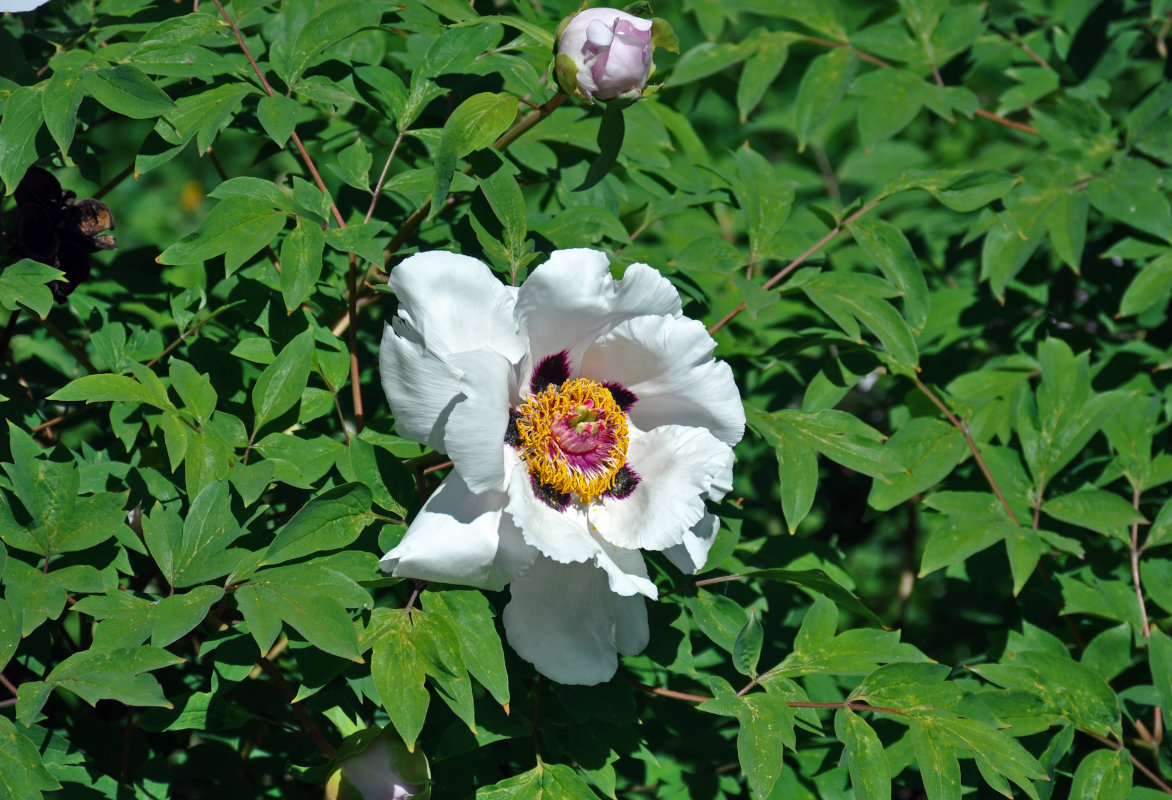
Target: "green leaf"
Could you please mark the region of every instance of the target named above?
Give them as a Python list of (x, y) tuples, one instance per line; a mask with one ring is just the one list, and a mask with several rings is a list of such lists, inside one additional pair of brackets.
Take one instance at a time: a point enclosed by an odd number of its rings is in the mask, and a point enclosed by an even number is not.
[(46, 318), (54, 302), (53, 295), (47, 285), (51, 281), (64, 279), (64, 273), (52, 267), (27, 259), (21, 259), (15, 263), (7, 266), (0, 270), (0, 305), (14, 312), (23, 306), (34, 312), (42, 320)]
[(1166, 301), (1172, 289), (1172, 252), (1168, 252), (1147, 264), (1126, 289), (1120, 302), (1119, 317), (1138, 315)]
[(430, 590), (422, 594), (425, 609), (444, 618), (457, 633), (461, 657), (468, 670), (492, 695), (501, 706), (508, 705), (510, 697), (502, 643), (494, 625), (492, 608), (485, 596), (479, 591), (450, 589), (441, 591)]
[(750, 677), (757, 677), (757, 665), (762, 648), (764, 635), (757, 613), (750, 609), (748, 621), (737, 635), (731, 652), (733, 659), (734, 668), (739, 672)]
[(1123, 158), (1117, 167), (1102, 177), (1089, 183), (1089, 195), (1091, 204), (1108, 216), (1142, 231), (1152, 234), (1167, 242), (1172, 242), (1172, 209), (1164, 192), (1160, 187), (1162, 179), (1160, 169), (1148, 161), (1137, 158)]
[(83, 80), (83, 86), (86, 92), (111, 111), (135, 119), (147, 119), (160, 116), (172, 110), (174, 106), (169, 96), (155, 85), (143, 71), (128, 63), (86, 71)]
[(912, 329), (917, 332), (922, 331), (927, 321), (929, 308), (928, 285), (910, 244), (901, 230), (888, 222), (872, 218), (862, 218), (851, 225), (850, 230), (856, 241), (880, 270), (886, 279), (899, 288), (903, 295), (905, 314)]
[(22, 614), (21, 610), (5, 599), (0, 599), (0, 672), (6, 666), (19, 645), (22, 632)]
[(934, 487), (945, 479), (969, 451), (962, 434), (952, 425), (928, 418), (919, 417), (911, 420), (899, 429), (886, 444), (886, 448), (908, 467), (908, 472), (890, 475), (888, 482), (874, 481), (867, 504), (880, 511), (886, 511), (916, 495)]
[(812, 590), (845, 609), (868, 620), (876, 625), (883, 626), (882, 620), (862, 603), (856, 595), (836, 582), (821, 570), (791, 570), (772, 568), (773, 569), (751, 570), (743, 574), (747, 577), (758, 577), (804, 587)]
[(836, 714), (836, 731), (845, 748), (845, 754), (855, 795), (860, 800), (889, 800), (891, 796), (890, 770), (882, 744), (874, 730), (856, 713), (848, 709), (840, 709)]
[(407, 612), (400, 609), (379, 609), (377, 614), (372, 616), (371, 627), (378, 625), (371, 662), (371, 675), (381, 703), (386, 710), (396, 731), (410, 750), (414, 750), (415, 742), (424, 724), (429, 702), (429, 695), (425, 685), (424, 659), (414, 639), (413, 627)]
[(1172, 711), (1172, 638), (1154, 626), (1151, 630), (1150, 647), (1150, 667), (1154, 684), (1165, 719)]
[(232, 513), (228, 481), (218, 480), (208, 483), (193, 500), (182, 524), (175, 512), (158, 505), (143, 518), (144, 540), (171, 586), (182, 587), (191, 586), (227, 573), (235, 562), (235, 557), (224, 551), (241, 532), (241, 527)]
[(863, 343), (856, 319), (866, 326), (880, 341), (895, 366), (909, 374), (913, 372), (918, 361), (918, 354), (914, 336), (908, 324), (884, 298), (896, 294), (886, 282), (873, 277), (855, 273), (835, 273), (817, 274), (800, 286), (801, 290), (854, 340)]
[(27, 169), (37, 160), (35, 140), (43, 122), (42, 92), (30, 87), (18, 87), (9, 95), (0, 124), (0, 179), (4, 182), (5, 194), (12, 195)]
[(1126, 544), (1130, 543), (1129, 527), (1133, 524), (1147, 524), (1145, 517), (1129, 503), (1117, 494), (1097, 489), (1086, 489), (1053, 498), (1043, 504), (1042, 509), (1047, 515), (1066, 523), (1091, 530), (1104, 535), (1111, 536)]
[(1031, 781), (1047, 779), (1047, 775), (1035, 758), (1018, 743), (1005, 734), (980, 721), (956, 718), (939, 718), (936, 723), (945, 737), (955, 746), (970, 750), (987, 782), (990, 775), (1004, 776), (1019, 786), (1034, 800), (1038, 800), (1037, 792)]
[(914, 74), (898, 69), (882, 69), (866, 73), (858, 78), (851, 87), (851, 94), (861, 96), (857, 118), (858, 129), (865, 152), (871, 153), (878, 144), (900, 132), (917, 116), (924, 105), (932, 102), (933, 87)]
[(713, 642), (725, 650), (731, 653), (738, 635), (747, 622), (748, 618), (747, 612), (731, 599), (700, 589), (695, 597), (687, 599), (687, 605), (701, 631)]
[(1132, 790), (1133, 767), (1126, 749), (1117, 750), (1099, 749), (1080, 759), (1073, 780), (1069, 796), (1071, 800), (1128, 800)]
[(509, 127), (516, 115), (516, 98), (506, 93), (483, 92), (471, 96), (455, 109), (444, 124), (438, 151), (435, 158), (436, 179), (432, 194), (431, 216), (438, 214), (442, 209), (450, 187), (457, 159), (471, 152), (488, 147)]
[(775, 446), (782, 435), (812, 448), (834, 461), (858, 472), (874, 477), (891, 473), (905, 471), (904, 467), (888, 449), (882, 446), (883, 435), (847, 412), (832, 409), (813, 412), (786, 409), (773, 413), (766, 413), (746, 403), (747, 423), (760, 435)]
[(789, 216), (794, 200), (794, 187), (792, 182), (781, 177), (762, 155), (746, 147), (736, 149), (734, 156), (737, 163), (739, 180), (734, 183), (738, 201), (745, 215), (750, 246), (751, 260), (755, 261), (771, 254), (774, 248), (774, 241)]
[(325, 235), (319, 224), (299, 218), (296, 228), (284, 239), (280, 250), (281, 272), (281, 290), (286, 309), (290, 314), (309, 298), (313, 292), (322, 273), (322, 259), (325, 243)]
[(581, 184), (574, 189), (581, 192), (591, 188), (612, 172), (623, 145), (626, 130), (623, 110), (618, 102), (606, 106), (601, 119), (596, 139), (599, 151), (598, 155), (593, 159)]
[(294, 560), (318, 551), (340, 549), (350, 544), (373, 519), (370, 509), (372, 498), (370, 490), (362, 484), (350, 483), (329, 490), (316, 497), (300, 509), (297, 513), (277, 534), (266, 550), (259, 563), (265, 565)]
[(256, 417), (253, 428), (254, 432), (259, 430), (263, 425), (285, 413), (296, 404), (307, 384), (314, 348), (314, 336), (311, 328), (307, 328), (290, 341), (264, 370), (253, 386), (252, 403)]
[(800, 152), (804, 150), (811, 137), (829, 117), (842, 99), (855, 74), (858, 62), (852, 48), (846, 47), (834, 49), (815, 58), (803, 76), (799, 86), (795, 107), (796, 129)]
[(160, 648), (145, 646), (104, 651), (95, 649), (78, 652), (61, 661), (47, 676), (45, 683), (54, 688), (64, 688), (76, 694), (92, 706), (102, 699), (112, 699), (129, 706), (145, 706), (170, 707), (157, 680), (145, 673), (180, 663), (182, 659)]
[(217, 395), (207, 375), (200, 372), (187, 362), (173, 357), (169, 361), (169, 376), (171, 384), (183, 402), (185, 407), (197, 420), (201, 425), (207, 423), (216, 407)]
[(816, 451), (807, 444), (798, 440), (780, 428), (775, 431), (774, 449), (778, 462), (778, 476), (783, 513), (789, 533), (793, 534), (811, 509), (818, 485), (819, 475)]
[(43, 792), (59, 790), (61, 785), (46, 768), (37, 747), (6, 717), (0, 715), (0, 786), (4, 797), (14, 800), (42, 800)]
[(699, 80), (722, 71), (733, 65), (747, 59), (754, 51), (743, 43), (719, 42), (702, 42), (683, 53), (676, 62), (666, 83), (669, 87), (676, 87)]
[(383, 3), (348, 3), (326, 7), (306, 22), (297, 32), (296, 38), (289, 49), (285, 60), (278, 68), (279, 75), (290, 85), (296, 84), (305, 70), (316, 62), (331, 47), (361, 31), (379, 25), (384, 9)]
[(281, 621), (286, 622), (300, 633), (313, 646), (344, 659), (361, 662), (356, 631), (351, 615), (344, 609), (358, 605), (370, 606), (370, 596), (345, 575), (330, 570), (321, 560), (298, 565), (271, 568), (258, 571), (236, 589), (235, 598), (261, 651), (267, 652), (279, 634)]
[(283, 148), (295, 129), (301, 109), (301, 104), (291, 98), (280, 95), (266, 96), (259, 100), (257, 110), (257, 118), (263, 128), (270, 138), (279, 146)]
[(218, 203), (204, 219), (198, 231), (171, 245), (157, 257), (158, 263), (172, 265), (200, 263), (224, 255), (226, 272), (230, 274), (272, 242), (285, 226), (286, 213), (254, 199), (243, 197), (230, 197)]
[(1068, 345), (1060, 339), (1048, 338), (1040, 345), (1038, 355), (1043, 379), (1038, 387), (1036, 411), (1028, 406), (1018, 416), (1017, 423), (1023, 454), (1039, 493), (1043, 491), (1049, 480), (1078, 455), (1114, 411), (1117, 395), (1112, 393), (1096, 394), (1091, 390), (1088, 352), (1075, 356)]
[(1055, 201), (1049, 214), (1048, 229), (1051, 242), (1060, 258), (1076, 272), (1081, 272), (1081, 261), (1086, 239), (1088, 210), (1090, 204), (1088, 194), (1084, 191), (1069, 191)]
[(145, 403), (163, 410), (176, 410), (174, 406), (167, 397), (165, 391), (159, 392), (155, 386), (148, 386), (130, 377), (112, 374), (94, 374), (80, 377), (72, 381), (52, 395), (48, 399), (62, 401), (83, 401), (88, 403), (105, 402), (132, 402)]
[(1056, 712), (1070, 719), (1078, 726), (1105, 735), (1113, 731), (1118, 733), (1121, 719), (1118, 700), (1114, 692), (1101, 676), (1091, 668), (1074, 661), (1068, 657), (1035, 651), (1023, 651), (1015, 654), (1012, 664), (984, 664), (970, 667), (974, 672), (1006, 688), (1025, 690), (1040, 697), (1052, 706)]
[(939, 722), (934, 719), (912, 719), (909, 723), (911, 741), (920, 772), (925, 791), (930, 800), (959, 800), (962, 796), (961, 774), (959, 763), (955, 749), (939, 729)]
[(63, 158), (67, 156), (76, 131), (76, 120), (78, 108), (85, 95), (83, 83), (85, 68), (90, 63), (91, 53), (80, 50), (58, 52), (50, 61), (53, 72), (43, 91), (42, 101), (45, 124), (61, 151)]
[(742, 702), (737, 714), (740, 725), (737, 741), (737, 749), (742, 770), (756, 795), (763, 798), (769, 796), (781, 775), (784, 749), (781, 745), (788, 745), (792, 750), (796, 743), (794, 732), (794, 713), (783, 699), (766, 693), (756, 692), (742, 698)]
[(479, 788), (476, 793), (476, 800), (556, 800), (597, 800), (597, 796), (577, 773), (569, 767), (559, 764), (547, 764), (539, 760), (538, 765), (529, 771), (505, 780), (492, 786)]
[(775, 34), (761, 36), (754, 42), (755, 50), (742, 69), (737, 89), (736, 103), (740, 120), (743, 124), (759, 104), (778, 77), (786, 64), (788, 53), (788, 38)]

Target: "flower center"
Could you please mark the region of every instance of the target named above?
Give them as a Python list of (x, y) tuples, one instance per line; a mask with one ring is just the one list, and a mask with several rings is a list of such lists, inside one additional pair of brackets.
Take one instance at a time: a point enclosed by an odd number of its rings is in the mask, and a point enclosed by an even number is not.
[(615, 401), (610, 390), (596, 381), (580, 378), (563, 382), (560, 386), (550, 385), (527, 399), (517, 411), (516, 426), (520, 442), (520, 454), (534, 477), (543, 484), (561, 493), (576, 493), (584, 503), (612, 488), (616, 474), (625, 465), (628, 440), (627, 417)]

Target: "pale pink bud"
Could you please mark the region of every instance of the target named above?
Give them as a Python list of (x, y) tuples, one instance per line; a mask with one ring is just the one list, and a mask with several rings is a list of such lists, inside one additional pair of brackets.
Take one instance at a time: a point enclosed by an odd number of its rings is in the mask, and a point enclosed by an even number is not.
[(640, 18), (612, 8), (596, 8), (585, 10), (573, 16), (565, 26), (559, 39), (558, 57), (568, 56), (576, 66), (577, 94), (587, 99), (609, 100), (621, 96), (636, 96), (643, 91), (651, 70), (653, 45), (652, 20)]

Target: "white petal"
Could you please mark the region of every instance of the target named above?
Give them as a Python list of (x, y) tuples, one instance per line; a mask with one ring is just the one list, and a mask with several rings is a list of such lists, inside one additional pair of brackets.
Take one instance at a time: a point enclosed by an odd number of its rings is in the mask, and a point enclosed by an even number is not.
[(428, 350), (441, 357), (460, 352), (486, 349), (496, 351), (515, 363), (524, 353), (513, 317), (516, 294), (498, 280), (484, 264), (474, 258), (442, 251), (414, 254), (392, 269), (388, 283), (400, 301), (400, 314), (409, 320)]
[(509, 643), (516, 652), (552, 680), (565, 684), (596, 684), (610, 679), (617, 670), (617, 653), (633, 654), (643, 649), (649, 639), (644, 601), (639, 595), (627, 597), (619, 596), (608, 590), (606, 574), (588, 564), (562, 564), (540, 557), (524, 576), (510, 584), (511, 598), (502, 615)]
[(0, 13), (7, 12), (24, 12), (32, 10), (48, 2), (48, 0), (3, 0), (0, 4)]
[(641, 479), (631, 494), (622, 499), (609, 498), (589, 509), (590, 522), (606, 540), (622, 548), (660, 550), (682, 543), (685, 535), (705, 514), (705, 497), (720, 496), (730, 488), (733, 457), (731, 448), (702, 429), (670, 425), (659, 427), (629, 442), (627, 463)]
[(592, 46), (596, 48), (601, 48), (609, 46), (614, 36), (614, 25), (599, 19), (594, 19), (587, 24), (586, 31), (586, 41)]
[(426, 349), (415, 330), (402, 320), (396, 319), (393, 325), (386, 325), (380, 348), (380, 373), (382, 385), (395, 417), (396, 429), (400, 436), (414, 440), (440, 451), (444, 449), (443, 428), (452, 407), (460, 395), (459, 372), (443, 359)]
[(460, 381), (461, 399), (457, 400), (448, 417), (444, 432), (444, 449), (452, 460), (455, 468), (473, 492), (502, 492), (505, 487), (505, 448), (504, 437), (508, 423), (513, 367), (503, 355), (487, 351), (451, 354), (448, 361), (463, 374)]
[(707, 514), (691, 529), (685, 533), (681, 544), (672, 546), (664, 551), (664, 555), (679, 569), (686, 574), (696, 574), (706, 563), (709, 552), (719, 532), (719, 519), (711, 514)]
[(523, 466), (517, 466), (508, 487), (509, 497), (506, 511), (520, 529), (525, 543), (535, 548), (551, 560), (564, 564), (590, 561), (606, 573), (612, 591), (624, 596), (638, 593), (653, 598), (657, 597), (657, 587), (648, 577), (642, 555), (636, 550), (626, 549), (603, 539), (590, 526), (580, 503), (570, 502), (563, 511), (552, 508), (534, 494), (527, 471)]
[(443, 481), (410, 526), (403, 540), (380, 560), (380, 567), (398, 577), (407, 577), (498, 590), (525, 570), (539, 554), (521, 541), (520, 532), (509, 517), (502, 513), (507, 496), (503, 493), (472, 494), (457, 472)]
[(586, 249), (571, 249), (552, 252), (549, 260), (536, 268), (522, 285), (518, 294), (516, 312), (520, 333), (527, 343), (530, 359), (522, 375), (521, 387), (526, 387), (533, 366), (547, 356), (564, 351), (569, 351), (571, 364), (577, 364), (585, 348), (599, 336), (625, 320), (642, 315), (679, 315), (681, 308), (678, 292), (659, 272), (643, 264), (631, 264), (622, 279), (616, 282), (610, 274), (607, 257), (602, 252)]
[(628, 411), (631, 420), (645, 431), (667, 423), (705, 428), (731, 447), (743, 437), (745, 422), (744, 410), (729, 364), (712, 359), (715, 342), (699, 321), (674, 316), (642, 316), (621, 323), (593, 343), (584, 353), (579, 375), (603, 382), (616, 382), (635, 393), (638, 399)]

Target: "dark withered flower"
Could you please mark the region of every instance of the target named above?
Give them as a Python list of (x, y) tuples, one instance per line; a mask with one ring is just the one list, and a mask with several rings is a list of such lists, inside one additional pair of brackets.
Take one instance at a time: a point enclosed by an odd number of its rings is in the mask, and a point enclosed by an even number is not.
[(77, 199), (75, 192), (63, 190), (57, 179), (45, 169), (30, 167), (13, 193), (17, 204), (17, 219), (15, 228), (8, 237), (8, 263), (27, 258), (55, 267), (65, 273), (65, 280), (51, 282), (48, 286), (59, 303), (90, 275), (90, 254), (102, 250), (110, 250), (118, 247), (115, 238), (109, 233), (115, 226), (111, 211), (106, 204), (93, 198)]

